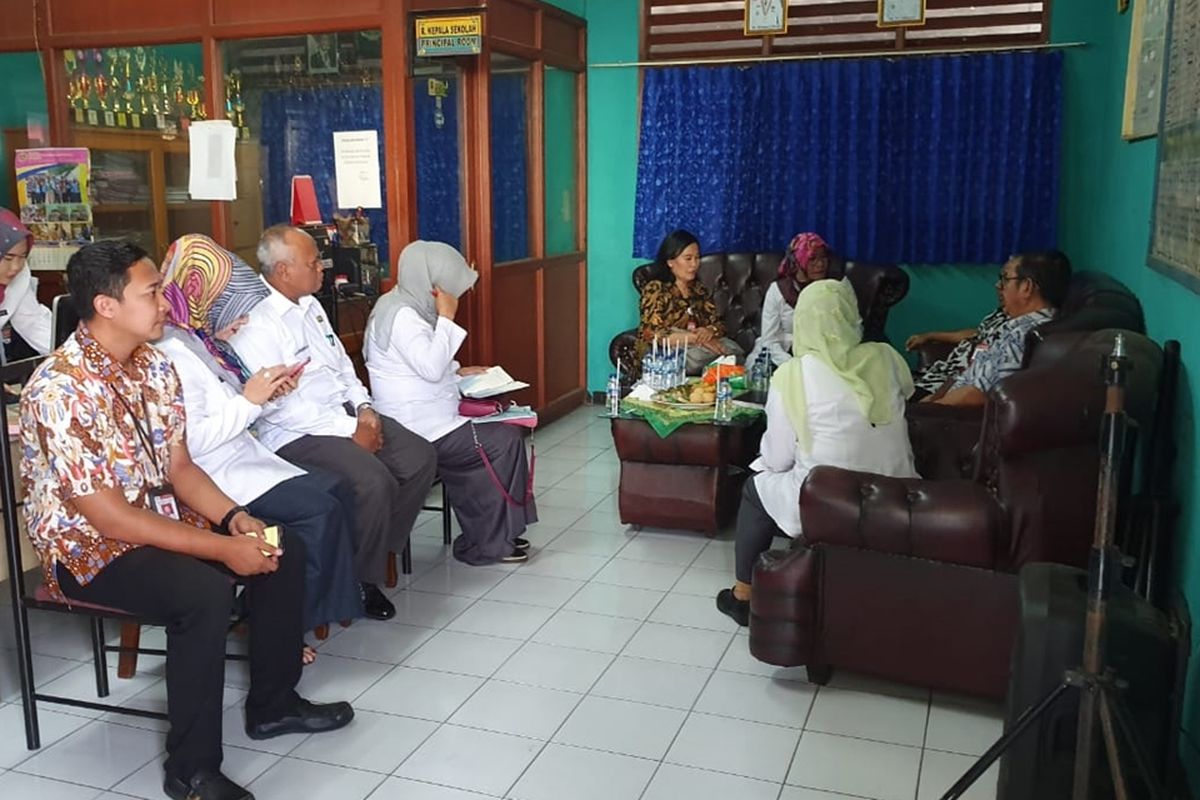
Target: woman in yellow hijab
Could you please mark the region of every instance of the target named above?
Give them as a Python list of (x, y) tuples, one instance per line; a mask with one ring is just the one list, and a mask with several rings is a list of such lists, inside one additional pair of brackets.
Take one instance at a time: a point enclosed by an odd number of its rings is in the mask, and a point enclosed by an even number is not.
[(862, 342), (862, 324), (854, 291), (848, 280), (812, 283), (798, 298), (793, 326), (793, 358), (775, 371), (766, 403), (767, 429), (762, 440), (760, 456), (750, 467), (758, 473), (745, 484), (736, 527), (736, 584), (717, 595), (717, 608), (745, 627), (748, 623), (752, 572), (759, 555), (770, 547), (774, 536), (802, 536), (799, 502), (800, 489), (811, 468), (821, 464), (898, 477), (916, 477), (904, 416), (904, 402), (913, 392), (912, 376), (905, 361), (889, 345)]

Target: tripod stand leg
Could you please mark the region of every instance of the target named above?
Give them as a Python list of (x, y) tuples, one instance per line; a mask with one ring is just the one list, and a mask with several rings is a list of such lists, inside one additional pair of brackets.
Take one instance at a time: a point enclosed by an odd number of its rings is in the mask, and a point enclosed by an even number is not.
[(1121, 694), (1110, 690), (1105, 693), (1105, 701), (1111, 712), (1111, 716), (1116, 722), (1118, 730), (1132, 753), (1135, 765), (1142, 778), (1151, 800), (1167, 800), (1167, 792), (1159, 783), (1151, 767), (1151, 762), (1137, 733)]
[(1062, 695), (1070, 688), (1070, 684), (1064, 682), (1055, 688), (1037, 703), (1024, 711), (1014, 724), (1012, 728), (993, 744), (943, 796), (940, 800), (958, 800), (1016, 740), (1027, 728), (1057, 702)]
[(1108, 692), (1101, 688), (1098, 700), (1102, 736), (1107, 757), (1116, 800), (1128, 800), (1128, 785), (1120, 759), (1120, 754), (1113, 721)]

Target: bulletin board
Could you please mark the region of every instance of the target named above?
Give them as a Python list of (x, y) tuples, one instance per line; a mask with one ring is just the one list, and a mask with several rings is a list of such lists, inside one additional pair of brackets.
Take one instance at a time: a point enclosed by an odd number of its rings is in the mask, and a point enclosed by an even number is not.
[(1167, 39), (1165, 82), (1159, 137), (1159, 146), (1149, 254), (1149, 264), (1200, 294), (1200, 192), (1196, 191), (1200, 183), (1200, 0), (1171, 0)]
[(1162, 86), (1168, 15), (1170, 0), (1134, 0), (1133, 17), (1127, 66), (1122, 135), (1127, 141), (1153, 136), (1158, 133), (1162, 101)]

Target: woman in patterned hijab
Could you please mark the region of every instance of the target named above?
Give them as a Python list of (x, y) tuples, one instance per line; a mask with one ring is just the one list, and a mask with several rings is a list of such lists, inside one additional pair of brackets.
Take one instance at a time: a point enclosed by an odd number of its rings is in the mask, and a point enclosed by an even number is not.
[(198, 234), (188, 234), (175, 241), (169, 248), (163, 263), (164, 295), (170, 306), (169, 320), (173, 327), (192, 334), (227, 375), (217, 374), (227, 381), (233, 377), (239, 385), (250, 378), (248, 371), (225, 341), (234, 332), (248, 312), (269, 294), (269, 290), (256, 273), (241, 258), (219, 246), (209, 237)]
[(807, 232), (795, 235), (790, 242), (779, 268), (776, 284), (788, 305), (794, 308), (800, 292), (812, 282), (826, 278), (828, 274), (828, 261), (829, 249), (822, 237), (815, 233)]

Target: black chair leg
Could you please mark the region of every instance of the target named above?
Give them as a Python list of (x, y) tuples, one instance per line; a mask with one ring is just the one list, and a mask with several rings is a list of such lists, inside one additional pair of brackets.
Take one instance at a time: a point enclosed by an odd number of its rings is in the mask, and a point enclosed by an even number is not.
[(401, 568), (402, 574), (408, 575), (412, 574), (412, 546), (410, 538), (406, 543), (401, 555)]
[(107, 658), (103, 619), (99, 617), (92, 617), (91, 622), (91, 628), (93, 644), (93, 656), (98, 698), (107, 697), (110, 692), (107, 668)]
[(40, 732), (35, 695), (36, 691), (32, 666), (31, 634), (29, 630), (27, 610), (21, 602), (20, 593), (14, 590), (13, 616), (18, 647), (18, 665), (27, 747), (30, 750), (40, 749)]
[(442, 515), (443, 539), (444, 545), (450, 545), (452, 542), (452, 530), (451, 507), (447, 489), (444, 482), (442, 485), (442, 507), (441, 511)]

